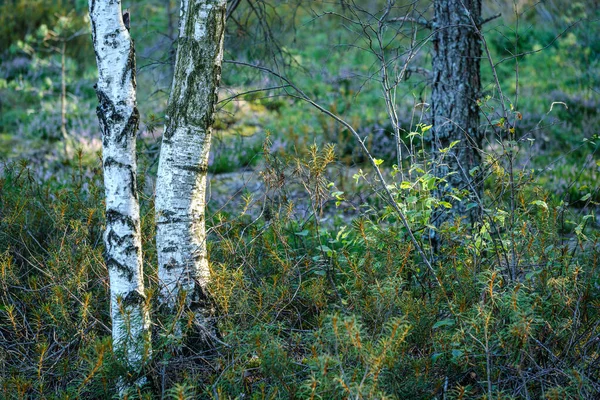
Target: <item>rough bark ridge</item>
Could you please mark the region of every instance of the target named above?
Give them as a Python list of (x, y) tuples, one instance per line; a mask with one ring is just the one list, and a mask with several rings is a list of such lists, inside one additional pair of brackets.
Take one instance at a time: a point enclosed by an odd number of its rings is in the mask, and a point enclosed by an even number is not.
[[(472, 205), (482, 196), (482, 182), (474, 168), (479, 167), (481, 163), (482, 134), (479, 128), (479, 112), (477, 101), (481, 89), (480, 78), (480, 59), (482, 54), (480, 37), (472, 21), (480, 22), (481, 12), (481, 0), (435, 0), (434, 5), (434, 36), (433, 43), (434, 49), (432, 62), (434, 79), (432, 90), (432, 111), (433, 115), (432, 142), (436, 162), (435, 171), (436, 176), (446, 179), (447, 183), (442, 183), (438, 192), (439, 198), (452, 203), (453, 208), (434, 216), (435, 226), (439, 227), (445, 222), (452, 222), (458, 218), (464, 218), (471, 226), (480, 219), (480, 207)], [(452, 199), (449, 194), (467, 191), (468, 195), (460, 202)], [(455, 141), (461, 141), (445, 154), (440, 153), (440, 149), (448, 148)]]
[(142, 367), (148, 351), (148, 334), (150, 322), (145, 298), (143, 281), (139, 209), (136, 185), (136, 163), (135, 144), (139, 115), (136, 105), (135, 58), (133, 42), (122, 21), (121, 4), (119, 0), (90, 0), (89, 5), (93, 42), (99, 73), (98, 83), (95, 87), (99, 101), (97, 109), (103, 144), (103, 162), (106, 203), (105, 257), (110, 279), (111, 307), (113, 345), (115, 352), (124, 356), (124, 364), (131, 373), (136, 373)]
[(211, 313), (206, 287), (210, 278), (206, 246), (205, 216), (206, 177), (213, 119), (221, 71), (226, 4), (226, 0), (182, 0), (180, 10), (180, 27), (173, 83), (167, 110), (158, 171), (156, 198), (157, 245), (158, 251), (160, 295), (161, 304), (172, 312), (191, 311), (196, 315), (197, 332), (207, 340), (213, 330), (209, 321)]

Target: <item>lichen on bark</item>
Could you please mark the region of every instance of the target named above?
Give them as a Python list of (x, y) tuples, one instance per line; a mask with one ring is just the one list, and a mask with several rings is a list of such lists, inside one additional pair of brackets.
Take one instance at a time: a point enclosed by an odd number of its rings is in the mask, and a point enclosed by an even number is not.
[(211, 338), (215, 338), (216, 332), (211, 320), (213, 312), (210, 297), (206, 291), (210, 276), (206, 249), (205, 212), (206, 177), (211, 137), (211, 127), (213, 122), (221, 71), (226, 4), (226, 0), (182, 0), (180, 11), (180, 28), (172, 88), (166, 113), (166, 119), (159, 164), (156, 194), (157, 245), (159, 266), (160, 303), (171, 313), (179, 313), (180, 297), (184, 296), (183, 307), (195, 315), (195, 328), (191, 335), (210, 346)]

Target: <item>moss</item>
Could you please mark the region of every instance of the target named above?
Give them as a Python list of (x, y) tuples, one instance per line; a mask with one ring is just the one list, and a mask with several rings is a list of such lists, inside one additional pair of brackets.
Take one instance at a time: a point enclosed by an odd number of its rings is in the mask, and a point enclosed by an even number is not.
[[(178, 63), (175, 67), (173, 92), (166, 111), (169, 119), (164, 136), (170, 140), (179, 125), (190, 125), (208, 134), (214, 121), (215, 108), (221, 71), (220, 65), (215, 65), (215, 61), (221, 49), (225, 7), (212, 7), (206, 19), (205, 36), (200, 40), (194, 40), (194, 22), (198, 18), (199, 10), (203, 3), (194, 4), (198, 9), (188, 11), (185, 28), (186, 34), (178, 40)], [(190, 72), (189, 66), (193, 67)]]

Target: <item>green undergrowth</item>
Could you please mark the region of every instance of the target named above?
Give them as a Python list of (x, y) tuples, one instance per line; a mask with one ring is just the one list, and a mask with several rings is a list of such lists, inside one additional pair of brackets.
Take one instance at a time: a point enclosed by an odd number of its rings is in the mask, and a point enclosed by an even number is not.
[[(301, 225), (290, 213), (292, 205), (282, 200), (267, 223), (248, 225), (249, 220), (220, 217), (211, 246), (215, 296), (222, 312), (221, 321), (225, 341), (232, 346), (222, 361), (222, 371), (205, 390), (206, 395), (221, 398), (417, 398), (591, 398), (598, 388), (597, 320), (599, 311), (598, 235), (591, 214), (582, 218), (553, 199), (531, 180), (518, 191), (512, 219), (502, 198), (487, 210), (488, 217), (478, 231), (469, 234), (461, 225), (447, 226), (441, 233), (445, 244), (434, 261), (434, 274), (426, 268), (405, 230), (392, 213), (382, 209), (354, 218), (350, 224), (324, 230), (317, 217)], [(416, 225), (422, 215), (407, 204), (407, 216)], [(501, 183), (506, 177), (494, 175), (491, 180)], [(325, 164), (326, 153), (316, 153)]]
[[(212, 286), (222, 343), (211, 357), (198, 353), (171, 354), (169, 338), (155, 333), (154, 353), (146, 371), (150, 384), (129, 398), (299, 399), (406, 399), (569, 399), (592, 398), (600, 391), (600, 274), (598, 270), (598, 163), (596, 159), (598, 115), (598, 50), (592, 8), (575, 1), (552, 26), (540, 16), (524, 15), (516, 38), (513, 20), (485, 31), (494, 61), (510, 58), (495, 66), (505, 95), (515, 99), (515, 136), (509, 142), (488, 131), (483, 223), (471, 232), (459, 223), (442, 228), (443, 247), (434, 255), (429, 241), (431, 213), (447, 206), (432, 198), (437, 182), (427, 161), (410, 165), (412, 176), (404, 182), (386, 157), (374, 151), (397, 202), (405, 212), (418, 242), (433, 262), (429, 271), (394, 210), (382, 198), (372, 171), (362, 163), (350, 134), (333, 121), (275, 89), (243, 95), (223, 106), (216, 124), (210, 173), (224, 173), (250, 167), (260, 174), (264, 197), (243, 199), (262, 208), (257, 217), (242, 207), (208, 215)], [(114, 398), (119, 374), (111, 349), (107, 270), (103, 258), (104, 204), (100, 163), (95, 155), (82, 153), (52, 169), (23, 161), (0, 165), (0, 398)], [(273, 25), (284, 46), (281, 72), (331, 112), (342, 115), (372, 147), (374, 127), (386, 127), (379, 82), (369, 77), (379, 69), (372, 56), (359, 48), (356, 34), (341, 28), (338, 20), (285, 4), (280, 14), (294, 11), (296, 28)], [(56, 26), (55, 10), (63, 3), (42, 2), (51, 13), (28, 17), (26, 3), (18, 0), (15, 11), (0, 18), (27, 22), (16, 35), (6, 23), (0, 33), (15, 45), (2, 64), (0, 80), (0, 157), (12, 159), (43, 143), (59, 147), (59, 57), (35, 40), (40, 24)], [(167, 102), (160, 89), (169, 88), (167, 42), (146, 54), (169, 23), (163, 2), (145, 2), (132, 11), (132, 29), (138, 48), (140, 107), (148, 132)], [(95, 103), (93, 54), (77, 39), (67, 49), (68, 130), (75, 135), (89, 130)], [(147, 294), (153, 303), (156, 283), (152, 193), (153, 172), (139, 175)], [(399, 83), (397, 103), (403, 126), (411, 134), (420, 118), (410, 118), (415, 104), (428, 98), (424, 77), (415, 75)], [(251, 69), (224, 64), (223, 84), (240, 92), (281, 85), (279, 80)], [(228, 58), (254, 60), (269, 54), (268, 41), (253, 46), (258, 35), (230, 23)], [(490, 107), (483, 110), (492, 126), (500, 111), (488, 66), (482, 61), (484, 92), (491, 95)], [(356, 163), (356, 186), (334, 183), (335, 168)], [(155, 171), (157, 146), (154, 142), (140, 156), (141, 170)], [(152, 307), (153, 331), (159, 333), (169, 323)], [(260, 151), (266, 130), (274, 132), (273, 142)], [(155, 60), (164, 61), (164, 71), (150, 72)], [(505, 160), (515, 150), (514, 175)], [(252, 17), (251, 9), (239, 8), (239, 16)], [(87, 3), (77, 0), (79, 19)], [(264, 18), (281, 22), (271, 9)], [(350, 193), (359, 186), (372, 196)], [(429, 65), (428, 51), (417, 61)], [(557, 34), (580, 18), (565, 34)], [(532, 53), (512, 59), (515, 52)]]
[[(483, 225), (469, 233), (460, 223), (442, 228), (443, 245), (429, 270), (391, 208), (373, 202), (350, 220), (337, 217), (326, 223), (330, 201), (343, 203), (344, 195), (330, 185), (334, 147), (312, 148), (300, 159), (265, 152), (261, 174), (266, 190), (264, 211), (258, 219), (238, 212), (210, 214), (209, 250), (213, 280), (210, 289), (215, 301), (221, 343), (216, 354), (191, 353), (171, 354), (168, 336), (155, 335), (154, 352), (146, 370), (150, 385), (128, 397), (223, 398), (399, 398), (530, 398), (569, 399), (590, 398), (598, 391), (599, 359), (600, 275), (598, 269), (598, 233), (593, 212), (568, 207), (553, 198), (525, 174), (520, 177), (513, 211), (500, 188), (507, 179), (504, 169), (492, 168)], [(105, 398), (114, 396), (118, 373), (111, 348), (107, 271), (102, 257), (103, 191), (99, 162), (80, 155), (62, 173), (43, 181), (23, 162), (4, 166), (0, 183), (0, 336), (0, 388), (4, 398)], [(430, 178), (416, 173), (414, 183), (398, 185), (398, 199), (427, 255), (431, 253), (423, 223), (429, 218)], [(139, 177), (147, 295), (154, 298), (156, 279), (152, 202), (143, 189), (149, 177)], [(299, 218), (292, 200), (285, 192), (293, 182), (305, 188), (312, 214)], [(154, 332), (169, 324), (153, 307)], [(175, 365), (177, 373), (165, 371), (164, 365)]]
[[(108, 272), (104, 263), (102, 237), (104, 229), (104, 195), (100, 160), (78, 151), (72, 160), (66, 160), (60, 173), (42, 179), (36, 172), (37, 168), (23, 161), (3, 165), (0, 181), (0, 320), (0, 398), (111, 398), (115, 393), (118, 371), (111, 348)], [(140, 192), (143, 207), (142, 222), (144, 232), (153, 235), (153, 217), (147, 218), (147, 198)], [(153, 261), (153, 249), (144, 253), (149, 265)], [(151, 244), (151, 238), (144, 236), (146, 243)], [(143, 177), (138, 187), (143, 190)]]
[(109, 357), (110, 343), (107, 272), (102, 259), (102, 201), (103, 193), (98, 169), (92, 170), (73, 168), (61, 183), (57, 178), (41, 183), (24, 162), (4, 166), (0, 186), (0, 281), (2, 285), (0, 309), (0, 334), (2, 338), (1, 356), (2, 372), (0, 381), (3, 398), (56, 397), (75, 397), (87, 393), (108, 394), (113, 390), (94, 377), (103, 367), (103, 361)]

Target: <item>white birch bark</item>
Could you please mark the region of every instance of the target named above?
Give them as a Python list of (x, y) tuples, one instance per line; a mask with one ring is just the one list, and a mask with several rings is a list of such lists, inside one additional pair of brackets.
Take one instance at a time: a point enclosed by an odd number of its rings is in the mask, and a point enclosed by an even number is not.
[(110, 285), (113, 349), (119, 355), (130, 374), (136, 374), (143, 365), (150, 349), (148, 335), (150, 322), (145, 299), (143, 280), (139, 208), (136, 185), (136, 163), (135, 144), (139, 118), (136, 102), (135, 57), (133, 42), (122, 20), (120, 0), (89, 0), (89, 7), (93, 41), (99, 73), (98, 83), (95, 87), (99, 101), (97, 110), (103, 142), (103, 162), (106, 203), (105, 259), (109, 273)]
[(206, 179), (212, 126), (222, 63), (226, 0), (181, 0), (179, 36), (172, 88), (166, 115), (165, 129), (162, 142), (156, 188), (156, 208), (158, 265), (161, 304), (173, 313), (192, 311), (196, 318), (196, 332), (205, 342), (212, 335), (213, 329), (209, 320), (211, 314), (210, 303), (206, 290), (210, 277), (206, 246), (205, 215)]

